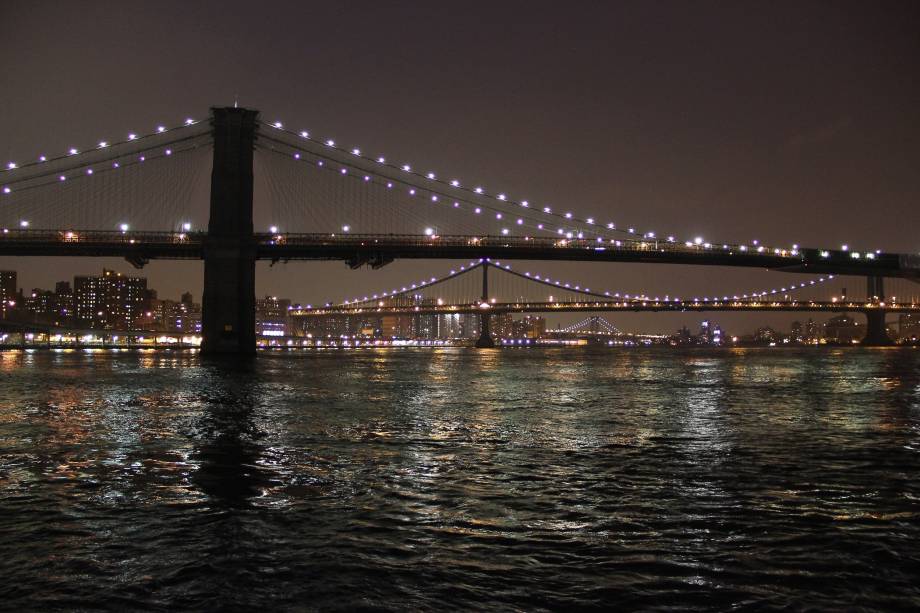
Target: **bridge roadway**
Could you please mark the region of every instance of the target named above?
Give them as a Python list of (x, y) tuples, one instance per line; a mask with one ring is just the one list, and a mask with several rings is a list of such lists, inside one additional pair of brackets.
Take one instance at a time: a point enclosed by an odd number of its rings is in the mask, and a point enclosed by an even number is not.
[(740, 311), (775, 312), (837, 312), (920, 313), (920, 304), (908, 303), (789, 301), (759, 302), (747, 301), (584, 301), (580, 302), (542, 302), (490, 303), (488, 307), (483, 307), (479, 304), (455, 305), (332, 307), (304, 308), (291, 310), (290, 315), (307, 317), (343, 315), (350, 316), (477, 314), (485, 313), (492, 314), (513, 312), (520, 313), (577, 312), (721, 312)]
[[(501, 259), (591, 261), (754, 267), (801, 273), (920, 278), (920, 255), (887, 253), (865, 253), (837, 250), (767, 248), (759, 246), (692, 244), (636, 239), (601, 242), (585, 239), (563, 239), (536, 237), (319, 234), (281, 234), (255, 233), (249, 246), (254, 248), (257, 259), (276, 261), (301, 260), (342, 260), (355, 267), (365, 264), (378, 267), (397, 259), (456, 259), (497, 258)], [(204, 258), (207, 250), (240, 245), (238, 240), (210, 237), (204, 232), (141, 232), (11, 229), (0, 229), (0, 256), (45, 256), (122, 257), (138, 267), (154, 259), (184, 260)]]

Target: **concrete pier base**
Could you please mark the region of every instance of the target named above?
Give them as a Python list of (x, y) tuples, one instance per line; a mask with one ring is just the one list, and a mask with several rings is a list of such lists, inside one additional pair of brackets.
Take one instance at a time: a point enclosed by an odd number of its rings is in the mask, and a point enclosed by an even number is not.
[(480, 317), (480, 335), (475, 344), (475, 348), (495, 348), (495, 343), (490, 333), (490, 326), (491, 314), (487, 313), (482, 313)]
[(865, 346), (887, 346), (895, 344), (887, 334), (885, 319), (886, 312), (883, 310), (866, 311), (867, 323), (866, 335), (860, 343)]

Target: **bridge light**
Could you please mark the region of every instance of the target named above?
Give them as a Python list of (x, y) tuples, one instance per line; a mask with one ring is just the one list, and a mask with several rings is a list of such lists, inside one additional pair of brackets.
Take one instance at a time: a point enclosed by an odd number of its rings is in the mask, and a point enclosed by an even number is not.
[(309, 133), (306, 131), (301, 131), (300, 134), (301, 137), (305, 139), (308, 139), (309, 137)]
[(458, 208), (460, 207), (459, 202), (455, 202), (457, 201), (453, 202), (453, 206), (454, 208)]
[(182, 224), (182, 229), (185, 231), (190, 231), (191, 229), (191, 223), (186, 222)]
[(594, 224), (594, 219), (590, 217), (586, 219), (586, 223), (590, 224)]
[(273, 225), (274, 226), (270, 226), (269, 230), (272, 234), (276, 234), (278, 231), (278, 227)]
[(518, 225), (523, 225), (524, 221), (524, 220), (520, 218), (516, 220)]
[(537, 228), (540, 230), (543, 230), (544, 228), (543, 224), (541, 223), (542, 224), (538, 224)]
[(332, 140), (330, 139), (326, 141), (326, 145), (330, 147), (334, 147), (335, 146), (335, 142)]
[(496, 219), (502, 219), (502, 213), (498, 212), (500, 213), (496, 213)]
[(426, 227), (424, 231), (424, 234), (427, 236), (431, 236), (435, 233), (434, 232), (433, 228), (427, 227)]
[(129, 231), (129, 225), (126, 223), (121, 223), (119, 227), (122, 233)]
[(478, 194), (482, 194), (483, 192), (483, 188), (479, 187), (476, 187), (474, 191)]
[(402, 166), (402, 169), (407, 172), (411, 172), (411, 168), (410, 165), (406, 164)]
[(66, 181), (66, 176), (62, 175), (59, 176), (59, 181)]
[(350, 230), (351, 229), (349, 225), (344, 225), (342, 226), (342, 230), (344, 233), (348, 233)]
[(341, 168), (340, 171), (340, 173), (344, 175), (347, 174), (347, 169), (345, 168)]
[(416, 194), (416, 190), (413, 188), (409, 190), (409, 194), (413, 196)]
[(158, 126), (157, 128), (157, 132), (160, 133), (162, 133), (166, 131), (166, 128), (163, 126)]
[(476, 207), (474, 211), (476, 215), (481, 213), (481, 208), (477, 207)]
[(98, 145), (99, 148), (104, 148), (108, 147), (108, 143), (105, 141), (100, 141)]
[(521, 201), (520, 205), (525, 208), (529, 206), (529, 204), (527, 200), (522, 200), (524, 201)]
[(458, 180), (455, 179), (450, 181), (450, 185), (454, 187), (459, 187), (460, 184)]
[(278, 121), (277, 121), (272, 124), (274, 128), (278, 129), (282, 129), (283, 127), (283, 126), (282, 122)]
[(703, 243), (703, 238), (701, 237), (697, 237), (692, 241), (697, 245), (699, 245)]
[(506, 195), (504, 194), (499, 194), (497, 197), (498, 199), (503, 201), (506, 200)]
[(88, 175), (92, 175), (94, 171), (92, 170), (94, 169), (90, 168), (86, 170), (86, 174)]
[(503, 227), (501, 231), (502, 235), (508, 235), (509, 233), (509, 229)]
[(28, 228), (30, 224), (30, 222), (26, 220), (22, 220), (21, 222), (20, 220), (20, 227), (23, 228)]
[(128, 136), (128, 140), (131, 141), (135, 140), (137, 139), (137, 135), (134, 133), (129, 133)]
[(615, 229), (615, 224), (611, 222), (607, 224), (607, 228), (610, 229)]
[(433, 172), (429, 172), (428, 174), (427, 172), (427, 178), (433, 180), (437, 177), (435, 175)]
[(352, 151), (352, 154), (356, 156), (360, 156), (361, 153), (359, 149), (358, 148), (354, 148)]
[(170, 149), (166, 149), (164, 154), (168, 156), (172, 154), (172, 150)]
[(570, 212), (566, 212), (565, 214), (565, 218), (567, 219), (571, 219), (572, 217), (572, 213)]
[(70, 148), (68, 153), (70, 154), (68, 155), (75, 155), (79, 153), (79, 151), (75, 148)]
[(543, 210), (543, 212), (548, 214), (551, 213), (551, 208), (549, 207), (544, 207)]
[(301, 156), (300, 153), (296, 153), (293, 155), (294, 159), (295, 159), (299, 160)]
[(9, 162), (7, 166), (8, 169), (13, 169), (17, 168), (17, 164), (14, 162)]
[(191, 118), (187, 118), (185, 121), (185, 125), (191, 125), (195, 123), (195, 120)]
[(11, 188), (7, 187), (4, 187), (3, 189), (3, 193), (6, 194), (12, 193), (11, 192)]
[(844, 251), (848, 251), (849, 248), (847, 244), (843, 244), (841, 247), (841, 250)]

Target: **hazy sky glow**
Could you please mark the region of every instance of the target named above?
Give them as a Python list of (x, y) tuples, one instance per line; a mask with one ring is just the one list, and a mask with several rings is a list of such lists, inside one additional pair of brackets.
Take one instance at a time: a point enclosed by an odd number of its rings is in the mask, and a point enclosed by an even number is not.
[[(527, 2), (472, 2), (435, 6), (420, 2), (266, 3), (224, 2), (220, 12), (211, 3), (9, 2), (0, 7), (1, 102), (0, 161), (21, 160), (193, 117), (204, 117), (209, 106), (239, 104), (261, 110), (264, 117), (335, 138), (337, 142), (450, 172), (506, 192), (548, 202), (571, 203), (571, 209), (681, 236), (703, 235), (716, 242), (757, 239), (775, 243), (920, 252), (920, 11), (916, 2), (696, 2), (549, 3)], [(785, 283), (779, 273), (709, 268), (552, 263), (525, 267), (592, 285), (658, 292), (704, 292), (731, 286), (739, 291)], [(450, 262), (397, 262), (379, 271), (349, 271), (342, 263), (259, 264), (258, 290), (307, 302), (343, 298), (451, 269)], [(18, 270), (22, 287), (49, 287), (56, 280), (113, 266), (127, 273), (131, 267), (120, 261), (0, 258), (0, 268)], [(176, 297), (185, 289), (201, 295), (201, 264), (155, 262), (142, 271), (164, 297)], [(617, 318), (624, 328), (670, 330), (699, 316), (634, 315)], [(745, 330), (765, 320), (748, 314), (722, 317), (730, 329)]]

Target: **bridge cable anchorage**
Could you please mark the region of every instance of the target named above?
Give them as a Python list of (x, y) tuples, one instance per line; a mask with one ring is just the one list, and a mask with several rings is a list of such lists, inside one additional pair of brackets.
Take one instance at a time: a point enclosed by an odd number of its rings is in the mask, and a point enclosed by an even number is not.
[[(515, 201), (503, 193), (492, 194), (479, 187), (469, 187), (454, 179), (448, 181), (431, 172), (420, 172), (408, 164), (399, 165), (387, 161), (385, 157), (370, 157), (357, 148), (349, 150), (337, 145), (330, 139), (323, 141), (312, 136), (306, 131), (299, 132), (285, 128), (281, 122), (261, 122), (260, 127), (265, 129), (260, 142), (270, 142), (287, 149), (284, 153), (293, 157), (309, 150), (337, 162), (351, 165), (364, 171), (380, 174), (414, 188), (428, 191), (435, 195), (449, 189), (452, 194), (463, 192), (481, 199), (490, 199), (497, 203), (516, 205), (516, 210), (541, 211), (549, 219), (563, 224), (563, 228), (539, 227), (540, 231), (551, 232), (563, 230), (562, 235), (572, 239), (580, 232), (602, 237), (608, 232), (627, 236), (629, 240), (650, 240), (658, 244), (679, 242), (672, 236), (663, 239), (653, 231), (638, 233), (632, 228), (625, 230), (611, 222), (606, 224), (599, 223), (591, 216), (577, 217), (570, 212), (562, 213), (554, 211), (552, 207), (534, 207), (526, 200)], [(694, 238), (685, 244), (710, 249), (720, 245)], [(770, 248), (773, 253), (798, 251), (798, 247), (794, 245), (792, 249)], [(743, 246), (739, 243), (725, 244), (721, 247), (726, 250)], [(571, 236), (567, 236), (566, 225), (574, 228)], [(764, 247), (754, 240), (752, 244), (757, 250)]]

